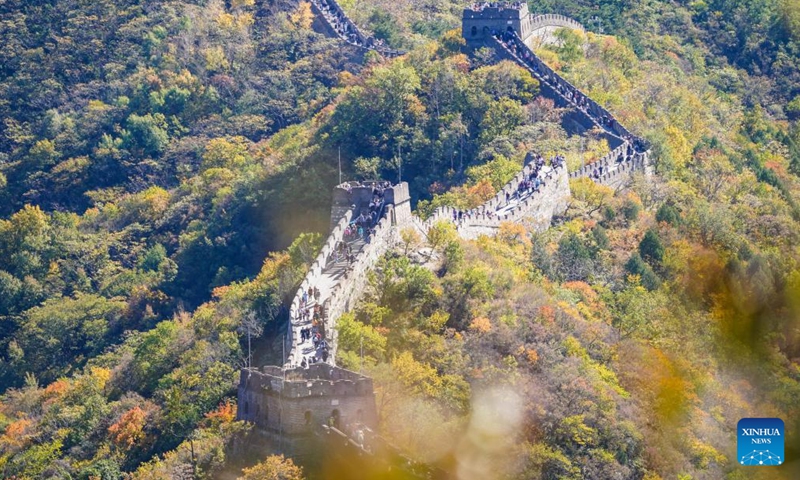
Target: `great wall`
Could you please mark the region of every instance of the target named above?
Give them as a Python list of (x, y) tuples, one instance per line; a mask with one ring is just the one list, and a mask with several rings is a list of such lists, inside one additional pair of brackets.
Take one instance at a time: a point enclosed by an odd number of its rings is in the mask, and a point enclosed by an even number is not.
[[(242, 370), (240, 378), (238, 418), (255, 423), (259, 428), (291, 436), (308, 434), (323, 424), (325, 432), (343, 436), (344, 425), (358, 425), (369, 431), (377, 426), (377, 416), (371, 379), (336, 366), (337, 336), (336, 322), (343, 314), (352, 310), (365, 290), (369, 273), (383, 255), (401, 243), (401, 230), (414, 229), (425, 238), (435, 224), (442, 221), (452, 223), (461, 238), (474, 239), (481, 235), (494, 235), (504, 222), (520, 223), (537, 230), (548, 229), (553, 217), (565, 213), (570, 197), (569, 180), (585, 177), (620, 190), (627, 185), (634, 171), (649, 173), (647, 144), (619, 123), (612, 114), (577, 89), (546, 65), (526, 43), (537, 37), (537, 32), (563, 27), (584, 30), (580, 24), (562, 15), (530, 15), (526, 3), (483, 3), (464, 9), (462, 29), (468, 53), (482, 47), (494, 48), (497, 58), (511, 60), (529, 71), (540, 83), (541, 95), (554, 101), (556, 106), (570, 109), (567, 126), (579, 134), (589, 129), (599, 129), (613, 150), (602, 158), (568, 174), (565, 164), (537, 168), (536, 155), (528, 153), (523, 169), (491, 199), (477, 208), (460, 212), (450, 207), (440, 207), (424, 220), (412, 213), (408, 184), (389, 185), (385, 182), (347, 182), (336, 187), (333, 192), (331, 232), (302, 282), (290, 305), (286, 344), (289, 353), (284, 365)], [(363, 34), (334, 0), (311, 0), (313, 9), (323, 22), (324, 30), (357, 49), (374, 51), (386, 57), (395, 57), (403, 54)], [(319, 358), (320, 347), (303, 338), (300, 330), (312, 328), (311, 316), (302, 316), (304, 308), (312, 309), (319, 305), (320, 322), (316, 327), (330, 352), (326, 362)], [(348, 226), (370, 209), (378, 214), (370, 233), (347, 237)], [(537, 189), (520, 189), (520, 185), (535, 178), (542, 183)], [(336, 251), (342, 245), (350, 246), (353, 256), (349, 260)], [(304, 302), (310, 286), (318, 291)], [(316, 363), (306, 363), (316, 356)]]

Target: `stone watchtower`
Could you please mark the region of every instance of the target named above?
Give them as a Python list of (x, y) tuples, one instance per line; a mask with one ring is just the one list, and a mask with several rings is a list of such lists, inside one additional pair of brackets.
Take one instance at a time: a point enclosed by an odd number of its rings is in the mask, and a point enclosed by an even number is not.
[(515, 31), (524, 39), (530, 35), (531, 19), (527, 4), (522, 2), (487, 2), (477, 3), (464, 9), (462, 19), (462, 29), (463, 35), (469, 47), (477, 48), (483, 45), (485, 41), (491, 37), (493, 31), (502, 32), (510, 28)]
[(526, 2), (479, 2), (471, 5), (464, 9), (462, 17), (462, 34), (467, 43), (467, 50), (474, 50), (484, 46), (493, 46), (492, 42), (488, 42), (493, 33), (502, 33), (513, 29), (526, 45), (533, 49), (542, 42), (553, 42), (553, 33), (560, 28), (566, 28), (585, 31), (584, 27), (573, 19), (557, 14), (534, 14), (529, 11)]
[(313, 364), (308, 369), (298, 368), (284, 370), (276, 366), (263, 367), (262, 372), (255, 369), (242, 369), (238, 389), (238, 404), (237, 419), (254, 423), (258, 429), (285, 436), (298, 437), (313, 433), (322, 425), (329, 425), (346, 432), (363, 425), (374, 430), (378, 421), (372, 380), (360, 374), (326, 364)]

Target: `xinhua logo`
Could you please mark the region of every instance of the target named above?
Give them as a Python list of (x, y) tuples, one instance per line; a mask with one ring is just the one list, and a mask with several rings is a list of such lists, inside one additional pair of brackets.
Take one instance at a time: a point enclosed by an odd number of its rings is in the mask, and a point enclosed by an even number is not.
[(739, 464), (747, 466), (776, 466), (784, 463), (784, 422), (778, 418), (743, 418), (737, 423), (737, 451)]

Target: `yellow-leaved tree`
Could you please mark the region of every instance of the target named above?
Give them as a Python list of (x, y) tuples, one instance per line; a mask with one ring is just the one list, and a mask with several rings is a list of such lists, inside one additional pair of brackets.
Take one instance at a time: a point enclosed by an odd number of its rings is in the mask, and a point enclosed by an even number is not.
[(303, 476), (302, 467), (295, 465), (291, 458), (286, 458), (282, 455), (271, 455), (260, 463), (252, 467), (243, 470), (243, 475), (239, 477), (239, 480), (303, 480)]

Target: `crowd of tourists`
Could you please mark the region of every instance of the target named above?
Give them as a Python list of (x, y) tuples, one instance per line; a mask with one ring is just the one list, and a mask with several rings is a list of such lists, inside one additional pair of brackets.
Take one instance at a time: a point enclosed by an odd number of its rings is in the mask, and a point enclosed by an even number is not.
[(636, 149), (630, 141), (626, 146), (614, 159), (614, 163), (610, 165), (607, 165), (602, 162), (596, 162), (597, 164), (588, 176), (592, 179), (596, 181), (600, 180), (604, 175), (609, 173), (623, 163), (626, 163), (634, 160), (636, 153)]
[(518, 10), (522, 8), (523, 4), (522, 2), (478, 2), (470, 5), (470, 9), (476, 12), (480, 12), (487, 8), (500, 9), (508, 8)]
[(309, 325), (299, 330), (300, 336), (300, 343), (297, 347), (302, 348), (306, 341), (311, 341), (313, 346), (313, 351), (311, 355), (303, 355), (299, 365), (304, 368), (314, 363), (320, 362), (327, 362), (329, 354), (329, 347), (325, 338), (325, 334), (323, 324), (324, 307), (320, 304), (321, 295), (321, 291), (317, 288), (310, 286), (307, 291), (300, 287), (300, 298), (299, 309), (293, 323), (303, 322)]
[[(301, 287), (298, 293), (299, 297), (299, 303), (296, 317), (292, 319), (293, 324), (307, 325), (299, 329), (300, 343), (297, 347), (297, 351), (301, 352), (300, 366), (304, 368), (318, 362), (327, 362), (330, 354), (330, 348), (325, 336), (325, 332), (323, 326), (324, 310), (321, 300), (321, 292), (318, 287), (310, 286), (305, 290)], [(341, 185), (351, 196), (354, 188), (371, 188), (371, 196), (367, 205), (356, 218), (352, 219), (346, 227), (343, 233), (343, 239), (336, 242), (328, 262), (338, 263), (344, 260), (350, 265), (354, 264), (356, 252), (352, 249), (355, 242), (359, 240), (369, 243), (382, 214), (385, 203), (386, 190), (392, 187), (391, 182), (378, 182), (363, 184), (356, 182)], [(306, 355), (302, 353), (309, 340), (313, 347), (312, 354)]]
[(546, 164), (545, 158), (538, 154), (533, 153), (530, 162), (531, 170), (518, 185), (516, 190), (513, 195), (509, 192), (506, 193), (506, 202), (510, 201), (512, 197), (514, 198), (521, 199), (539, 191), (546, 185), (545, 181), (550, 178), (554, 170), (565, 164), (565, 157), (562, 155), (557, 155), (550, 158), (549, 163), (551, 167), (547, 174), (543, 174), (543, 169)]

